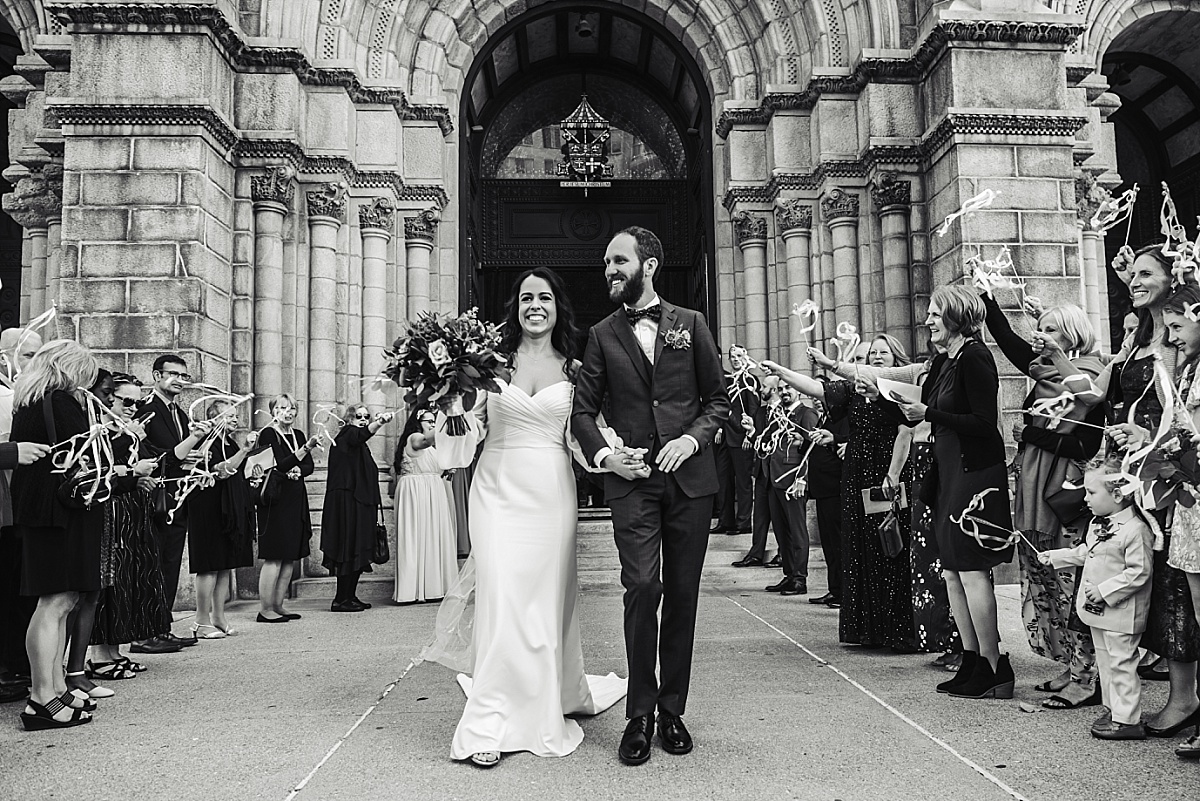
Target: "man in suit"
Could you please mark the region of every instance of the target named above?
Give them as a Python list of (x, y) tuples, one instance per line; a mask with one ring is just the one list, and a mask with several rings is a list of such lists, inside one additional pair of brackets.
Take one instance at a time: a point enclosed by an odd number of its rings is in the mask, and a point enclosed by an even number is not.
[(744, 434), (744, 452), (751, 458), (751, 466), (753, 507), (751, 547), (744, 557), (732, 563), (733, 567), (782, 567), (782, 561), (779, 552), (770, 562), (766, 562), (766, 550), (768, 535), (772, 525), (769, 495), (770, 482), (765, 478), (764, 461), (767, 455), (760, 452), (758, 446), (760, 440), (759, 433), (764, 432), (779, 401), (780, 379), (774, 375), (767, 375), (758, 383), (759, 393), (754, 404), (755, 413), (742, 416), (740, 427)]
[(728, 350), (731, 372), (724, 377), (730, 397), (731, 412), (720, 431), (715, 451), (721, 485), (719, 489), (720, 513), (717, 526), (712, 529), (713, 533), (739, 534), (750, 532), (752, 523), (753, 477), (755, 470), (755, 456), (742, 424), (742, 415), (754, 418), (761, 404), (759, 398), (760, 380), (748, 370), (748, 354), (742, 346), (734, 344)]
[[(617, 754), (624, 764), (637, 765), (648, 760), (657, 712), (657, 732), (665, 752), (684, 755), (693, 749), (692, 739), (682, 720), (689, 686), (699, 588), (717, 479), (711, 443), (730, 410), (717, 347), (702, 314), (659, 299), (652, 283), (663, 262), (663, 246), (653, 233), (637, 226), (620, 231), (610, 242), (604, 258), (610, 298), (621, 305), (615, 312), (591, 328), (577, 382), (571, 425), (587, 459), (605, 470), (606, 498), (611, 509), (624, 589), (624, 624), (629, 672), (627, 726)], [(613, 398), (605, 417), (623, 442), (621, 449), (609, 448), (595, 421), (606, 396)], [(661, 630), (658, 618), (660, 600), (663, 608)]]
[[(185, 360), (176, 355), (166, 354), (157, 358), (153, 365), (153, 391), (139, 412), (139, 419), (151, 414), (145, 425), (147, 450), (157, 458), (173, 450), (188, 436), (191, 422), (187, 414), (178, 405), (178, 397), (191, 379)], [(186, 505), (176, 511), (170, 523), (161, 515), (156, 514), (153, 525), (159, 549), (165, 597), (168, 608), (173, 608), (177, 591), (187, 533)], [(131, 644), (131, 651), (137, 653), (168, 653), (196, 643), (195, 638), (180, 638), (168, 631), (151, 640)], [(153, 477), (160, 479), (176, 479), (185, 475), (185, 470), (174, 464), (170, 457), (163, 457)], [(166, 483), (167, 510), (175, 508), (179, 484), (173, 481)]]
[(809, 497), (815, 501), (817, 528), (827, 569), (827, 591), (824, 595), (809, 599), (810, 603), (827, 605), (833, 608), (840, 607), (842, 584), (841, 532), (842, 528), (842, 453), (849, 438), (848, 418), (843, 417), (831, 422), (821, 408), (818, 425), (824, 426), (813, 434), (818, 443), (809, 456)]
[[(784, 575), (783, 580), (765, 589), (786, 596), (807, 594), (807, 576), (810, 546), (806, 517), (807, 495), (807, 462), (801, 463), (807, 450), (807, 439), (794, 428), (812, 431), (819, 419), (813, 407), (802, 405), (795, 389), (786, 385), (780, 388), (780, 401), (774, 416), (763, 435), (764, 445), (758, 449), (767, 454), (763, 462), (763, 483), (766, 483), (771, 524), (776, 534)], [(797, 480), (801, 482), (802, 492), (789, 494)]]

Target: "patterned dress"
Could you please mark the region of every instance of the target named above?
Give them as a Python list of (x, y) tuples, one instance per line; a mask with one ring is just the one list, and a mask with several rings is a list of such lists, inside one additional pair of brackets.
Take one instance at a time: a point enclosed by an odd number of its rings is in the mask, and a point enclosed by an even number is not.
[[(903, 651), (916, 648), (913, 625), (912, 571), (907, 550), (894, 560), (883, 553), (878, 530), (885, 513), (865, 515), (861, 492), (865, 488), (880, 487), (887, 473), (898, 428), (878, 407), (856, 394), (850, 381), (831, 382), (825, 389), (825, 404), (831, 418), (849, 417), (850, 436), (843, 465), (843, 584), (839, 631), (839, 641), (870, 646), (890, 646)], [(909, 511), (906, 507), (900, 514), (900, 527), (906, 540), (911, 539)]]
[[(1184, 572), (1168, 565), (1171, 535), (1165, 527), (1166, 547), (1154, 555), (1150, 616), (1141, 646), (1170, 660), (1182, 662), (1195, 662), (1200, 656), (1200, 630), (1193, 611), (1189, 586)], [(1155, 357), (1151, 355), (1127, 362), (1120, 375), (1120, 389), (1126, 408), (1133, 417), (1133, 422), (1154, 432), (1162, 418), (1163, 409), (1154, 386)]]
[(937, 543), (933, 530), (933, 511), (919, 500), (921, 483), (933, 463), (932, 443), (913, 442), (908, 465), (913, 473), (908, 493), (912, 503), (912, 537), (909, 550), (911, 559), (913, 612), (917, 650), (924, 652), (962, 652), (962, 642), (952, 616)]

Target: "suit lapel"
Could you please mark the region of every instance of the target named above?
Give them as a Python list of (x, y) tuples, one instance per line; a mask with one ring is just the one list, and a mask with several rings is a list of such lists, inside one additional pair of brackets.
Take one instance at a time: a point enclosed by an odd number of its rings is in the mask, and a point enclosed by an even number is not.
[(677, 318), (676, 309), (660, 299), (660, 306), (662, 310), (662, 315), (660, 320), (658, 333), (655, 338), (654, 357), (654, 361), (655, 369), (660, 362), (665, 340), (666, 333), (673, 328)]
[(648, 386), (652, 383), (646, 357), (639, 344), (633, 334), (632, 327), (622, 305), (615, 316), (610, 318), (610, 326), (625, 349), (639, 374)]

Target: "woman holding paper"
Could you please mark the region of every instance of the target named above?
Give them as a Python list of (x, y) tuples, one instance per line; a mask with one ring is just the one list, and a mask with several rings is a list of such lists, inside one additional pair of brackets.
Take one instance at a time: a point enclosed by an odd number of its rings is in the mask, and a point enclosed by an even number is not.
[(934, 464), (922, 488), (922, 498), (934, 511), (933, 520), (952, 607), (964, 646), (963, 660), (955, 678), (938, 685), (938, 691), (965, 698), (1011, 698), (1015, 681), (1007, 655), (1000, 655), (995, 594), (989, 571), (1012, 559), (1012, 546), (1005, 544), (1012, 527), (1009, 505), (1004, 443), (998, 429), (999, 376), (990, 351), (978, 338), (987, 314), (984, 305), (970, 290), (959, 286), (942, 286), (935, 290), (930, 299), (927, 320), (933, 345), (946, 349), (932, 361), (920, 401), (896, 403), (882, 397), (879, 405), (892, 417), (911, 427), (925, 420), (933, 426)]
[[(842, 602), (839, 623), (839, 641), (872, 647), (889, 646), (904, 653), (916, 650), (913, 623), (911, 563), (906, 552), (894, 559), (885, 555), (878, 531), (887, 510), (869, 514), (864, 509), (863, 492), (880, 491), (887, 477), (898, 429), (896, 423), (881, 412), (879, 404), (868, 400), (855, 389), (874, 389), (869, 380), (836, 381), (826, 384), (767, 360), (761, 365), (800, 392), (823, 401), (830, 419), (848, 418), (851, 432), (843, 464)], [(908, 357), (893, 338), (880, 335), (868, 342), (867, 363), (850, 369), (889, 368), (909, 365)], [(906, 539), (910, 530), (909, 511), (906, 507), (898, 517), (902, 534)], [(832, 440), (823, 437), (815, 441), (821, 446)]]
[[(1071, 510), (1050, 500), (1063, 490), (1064, 481), (1081, 482), (1081, 472), (1074, 463), (1092, 458), (1100, 448), (1106, 416), (1102, 394), (1093, 383), (1103, 369), (1095, 336), (1085, 312), (1076, 305), (1057, 306), (1040, 313), (1031, 343), (1015, 333), (997, 302), (987, 293), (980, 295), (987, 310), (986, 326), (1002, 352), (1016, 368), (1035, 382), (1023, 404), (1024, 416), (1012, 429), (1018, 448), (1019, 475), (1013, 502), (1016, 526), (1038, 550), (1028, 545), (1018, 546), (1024, 628), (1033, 652), (1061, 663), (1065, 668), (1059, 676), (1035, 687), (1052, 695), (1041, 705), (1048, 709), (1068, 709), (1100, 703), (1100, 691), (1096, 680), (1096, 655), (1090, 632), (1082, 626), (1068, 627), (1075, 598), (1075, 574), (1041, 564), (1038, 551), (1073, 547), (1086, 531), (1088, 515), (1081, 498)], [(1060, 413), (1042, 412), (1043, 407), (1064, 396), (1071, 398)]]

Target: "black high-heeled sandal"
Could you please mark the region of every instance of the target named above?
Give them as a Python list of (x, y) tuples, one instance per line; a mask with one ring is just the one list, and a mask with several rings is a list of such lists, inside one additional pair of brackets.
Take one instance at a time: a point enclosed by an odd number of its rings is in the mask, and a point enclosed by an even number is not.
[(20, 716), (25, 729), (29, 731), (56, 729), (72, 727), (92, 722), (91, 713), (81, 709), (73, 709), (71, 718), (65, 721), (59, 720), (53, 716), (68, 708), (61, 698), (54, 698), (44, 706), (30, 699), (27, 703), (29, 709), (33, 709), (32, 713), (23, 711)]
[(89, 659), (86, 664), (87, 668), (87, 675), (89, 679), (118, 680), (126, 680), (136, 678), (136, 671), (129, 666), (117, 660), (106, 662), (95, 662)]

